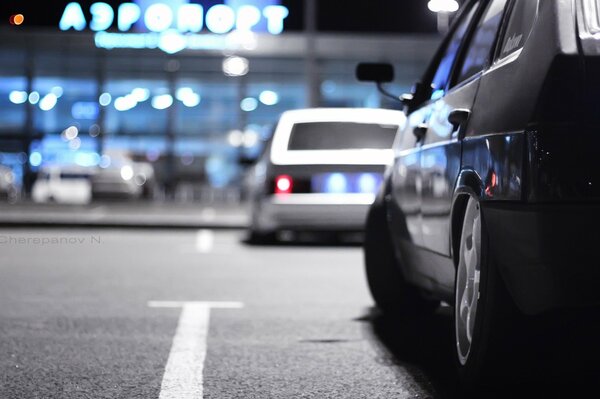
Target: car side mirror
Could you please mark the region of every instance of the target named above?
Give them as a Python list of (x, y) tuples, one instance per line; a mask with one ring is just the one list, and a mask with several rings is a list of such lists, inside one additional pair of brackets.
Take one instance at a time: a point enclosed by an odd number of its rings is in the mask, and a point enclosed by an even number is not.
[(394, 79), (394, 69), (391, 64), (383, 63), (359, 63), (356, 69), (356, 76), (359, 81), (366, 82), (374, 82), (379, 84), (392, 82)]
[(359, 63), (356, 69), (356, 76), (359, 81), (366, 82), (375, 82), (377, 86), (378, 91), (385, 96), (401, 103), (406, 106), (408, 104), (405, 97), (392, 94), (383, 87), (383, 83), (388, 83), (394, 81), (394, 69), (391, 64), (383, 63)]

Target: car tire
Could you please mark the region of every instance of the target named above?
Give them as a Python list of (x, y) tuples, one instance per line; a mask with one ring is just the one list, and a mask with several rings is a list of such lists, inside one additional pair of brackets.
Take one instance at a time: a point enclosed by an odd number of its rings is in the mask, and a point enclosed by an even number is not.
[(490, 385), (500, 378), (508, 382), (511, 378), (511, 365), (516, 359), (513, 355), (511, 345), (517, 329), (518, 314), (490, 253), (490, 244), (479, 202), (471, 196), (467, 204), (462, 228), (455, 286), (454, 321), (454, 335), (456, 347), (456, 360), (459, 378), (467, 393), (475, 393), (483, 387)]
[(422, 316), (430, 314), (439, 306), (439, 302), (424, 298), (418, 290), (407, 283), (401, 271), (399, 263), (394, 253), (386, 216), (385, 205), (379, 195), (370, 208), (367, 217), (364, 241), (363, 245), (366, 277), (371, 294), (378, 308), (385, 314), (397, 316)]
[(277, 236), (275, 232), (266, 232), (258, 231), (251, 228), (248, 232), (247, 237), (245, 241), (247, 244), (254, 245), (266, 245), (275, 243), (277, 240)]

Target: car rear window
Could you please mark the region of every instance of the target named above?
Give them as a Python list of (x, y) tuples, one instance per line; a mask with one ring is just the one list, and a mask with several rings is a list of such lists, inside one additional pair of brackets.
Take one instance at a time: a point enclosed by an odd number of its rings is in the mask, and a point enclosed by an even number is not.
[(60, 178), (65, 180), (84, 179), (88, 179), (90, 176), (86, 174), (70, 173), (61, 173), (60, 176)]
[(288, 145), (288, 150), (336, 150), (359, 149), (391, 149), (398, 127), (395, 125), (387, 125), (347, 122), (311, 122), (309, 123), (298, 123), (293, 125)]

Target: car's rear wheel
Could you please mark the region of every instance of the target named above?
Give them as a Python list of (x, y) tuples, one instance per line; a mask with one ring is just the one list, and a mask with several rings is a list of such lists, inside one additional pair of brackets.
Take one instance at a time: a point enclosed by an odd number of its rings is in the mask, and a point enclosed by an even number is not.
[(510, 342), (515, 320), (515, 312), (509, 296), (489, 252), (489, 242), (479, 202), (475, 198), (470, 198), (466, 207), (460, 243), (459, 258), (456, 274), (454, 318), (456, 351), (459, 377), (467, 389), (476, 389), (494, 380), (501, 375), (509, 377), (508, 364), (511, 360)]
[(400, 265), (395, 256), (387, 223), (383, 201), (379, 197), (370, 208), (367, 218), (364, 241), (365, 270), (369, 288), (377, 307), (385, 313), (400, 316), (412, 316), (420, 314), (430, 314), (439, 306), (439, 302), (425, 299), (418, 290), (407, 283), (401, 272)]

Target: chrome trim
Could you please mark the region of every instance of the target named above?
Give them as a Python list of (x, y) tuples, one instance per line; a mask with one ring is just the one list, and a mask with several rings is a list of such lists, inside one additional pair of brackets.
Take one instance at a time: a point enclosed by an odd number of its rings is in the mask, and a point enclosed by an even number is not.
[(275, 194), (270, 197), (271, 204), (282, 205), (366, 205), (370, 205), (374, 202), (375, 194), (334, 194), (313, 193), (309, 194)]

